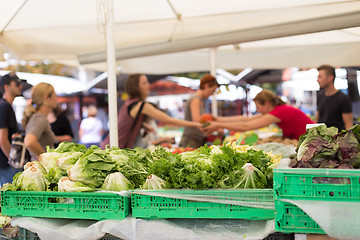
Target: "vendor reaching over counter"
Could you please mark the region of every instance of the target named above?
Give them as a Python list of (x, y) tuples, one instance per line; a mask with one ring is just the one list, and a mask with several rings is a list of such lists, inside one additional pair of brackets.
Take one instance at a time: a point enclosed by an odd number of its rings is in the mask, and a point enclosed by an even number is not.
[[(144, 120), (144, 116), (148, 116), (154, 119), (170, 124), (178, 126), (193, 127), (201, 128), (202, 124), (201, 123), (172, 118), (172, 117), (145, 101), (150, 91), (150, 85), (146, 76), (142, 74), (131, 74), (128, 78), (125, 85), (125, 92), (129, 95), (129, 99), (123, 104), (120, 110), (118, 120), (119, 148), (130, 148), (137, 147), (135, 143), (137, 139), (143, 137), (139, 134), (142, 127), (146, 128), (151, 131), (152, 127), (147, 124)], [(110, 141), (108, 136), (101, 145), (103, 147)]]
[(253, 100), (255, 103), (257, 111), (259, 114), (252, 117), (237, 116), (223, 117), (215, 117), (216, 121), (210, 122), (210, 125), (202, 129), (206, 132), (211, 132), (216, 130), (219, 128), (225, 128), (237, 131), (244, 131), (256, 129), (267, 126), (275, 122), (283, 131), (283, 138), (299, 139), (300, 136), (306, 132), (306, 125), (314, 123), (313, 121), (300, 110), (288, 105), (272, 92), (268, 90), (262, 90)]

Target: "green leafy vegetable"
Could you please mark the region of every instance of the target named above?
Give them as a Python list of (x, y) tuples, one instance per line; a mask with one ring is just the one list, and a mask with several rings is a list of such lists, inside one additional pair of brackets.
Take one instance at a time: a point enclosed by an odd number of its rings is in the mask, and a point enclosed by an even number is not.
[(45, 169), (41, 164), (39, 161), (32, 161), (34, 162), (29, 162), (25, 164), (24, 169), (25, 170), (26, 170), (31, 167), (35, 167), (36, 168), (42, 172), (44, 173), (42, 174), (46, 174), (46, 170)]
[(152, 174), (148, 176), (145, 183), (142, 187), (142, 189), (149, 190), (160, 190), (165, 188), (165, 181), (162, 179), (153, 174)]
[(46, 172), (50, 172), (48, 171), (53, 168), (58, 168), (58, 166), (56, 164), (58, 159), (67, 155), (69, 154), (67, 153), (66, 153), (48, 152), (40, 154), (39, 159), (39, 161), (44, 168), (45, 168)]
[(106, 177), (102, 187), (103, 190), (112, 191), (121, 191), (126, 190), (133, 189), (133, 187), (129, 180), (121, 173), (120, 172), (116, 172), (111, 174), (110, 174)]
[(298, 145), (296, 150), (297, 152), (297, 159), (303, 163), (307, 163), (313, 167), (319, 167), (322, 162), (327, 159), (335, 159), (339, 149), (339, 145), (332, 141), (333, 136), (337, 133), (338, 129), (334, 127), (328, 128), (323, 125), (321, 125), (307, 130), (305, 134), (300, 137)]
[(56, 165), (62, 170), (66, 171), (70, 169), (80, 158), (83, 154), (82, 152), (73, 152), (71, 153), (70, 153), (65, 156), (58, 158)]
[(81, 183), (72, 181), (67, 177), (63, 177), (59, 180), (58, 185), (58, 191), (63, 192), (83, 192), (94, 191), (94, 188), (92, 188)]
[(14, 177), (13, 185), (15, 190), (26, 191), (46, 191), (48, 187), (49, 183), (45, 177), (44, 176), (43, 172), (35, 167), (31, 167), (20, 173)]
[(351, 128), (347, 130), (344, 130), (333, 137), (339, 146), (340, 147), (339, 156), (342, 165), (344, 163), (349, 163), (355, 168), (360, 168), (360, 125), (356, 125)]
[(240, 181), (234, 188), (265, 188), (267, 185), (267, 181), (265, 176), (259, 169), (255, 167), (250, 163), (246, 163), (242, 168), (243, 172), (241, 176), (241, 180)]
[(85, 153), (87, 150), (88, 149), (84, 146), (86, 145), (70, 142), (61, 142), (57, 148), (55, 149), (47, 149), (47, 153), (48, 152), (66, 153), (79, 152)]
[(91, 186), (100, 187), (103, 183), (107, 175), (117, 170), (117, 166), (115, 162), (111, 159), (106, 150), (102, 150), (97, 147), (90, 147), (87, 151), (68, 171), (68, 177), (73, 181), (78, 181), (84, 184), (90, 185)]
[(0, 228), (3, 228), (6, 224), (10, 223), (11, 219), (11, 217), (1, 215), (1, 212), (0, 215)]

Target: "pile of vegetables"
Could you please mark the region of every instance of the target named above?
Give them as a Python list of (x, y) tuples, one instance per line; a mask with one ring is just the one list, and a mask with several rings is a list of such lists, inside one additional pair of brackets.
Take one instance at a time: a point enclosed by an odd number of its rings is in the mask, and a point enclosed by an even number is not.
[(293, 157), (295, 161), (292, 161), (292, 167), (307, 168), (338, 168), (345, 169), (360, 168), (360, 125), (355, 125), (351, 128), (347, 130), (344, 130), (339, 133), (337, 128), (333, 127), (328, 128), (324, 125), (321, 125), (307, 130), (305, 134), (300, 137), (298, 145), (296, 149), (297, 154)]
[(220, 146), (204, 146), (190, 152), (185, 152), (178, 155), (173, 155), (161, 149), (157, 149), (154, 153), (154, 162), (150, 167), (149, 171), (165, 181), (166, 188), (178, 189), (181, 188), (198, 189), (221, 188), (272, 188), (272, 168), (276, 166), (279, 160), (280, 156), (271, 156), (261, 151), (256, 150), (249, 146), (229, 145), (218, 147)]
[(47, 153), (40, 154), (39, 161), (31, 162), (25, 165), (24, 171), (16, 174), (12, 183), (4, 185), (2, 190), (25, 191), (50, 191), (81, 192), (101, 190), (119, 191), (137, 188), (144, 189), (200, 189), (223, 188), (272, 188), (272, 168), (276, 167), (280, 159), (279, 155), (275, 156), (249, 146), (230, 145), (222, 146), (203, 146), (193, 151), (185, 152), (180, 154), (171, 152), (159, 146), (152, 152), (147, 149), (121, 149), (116, 147), (103, 149), (93, 145), (89, 149), (80, 144), (64, 142), (55, 149), (47, 149)]

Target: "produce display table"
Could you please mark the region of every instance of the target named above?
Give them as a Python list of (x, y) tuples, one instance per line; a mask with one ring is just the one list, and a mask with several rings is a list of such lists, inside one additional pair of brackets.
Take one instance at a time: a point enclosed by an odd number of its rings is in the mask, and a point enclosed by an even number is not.
[(264, 239), (270, 234), (274, 232), (275, 220), (255, 220), (255, 221), (235, 219), (172, 219), (152, 220), (136, 219), (129, 216), (123, 220), (106, 220), (102, 221), (84, 220), (58, 219), (22, 217), (13, 219), (12, 224), (29, 230), (37, 234), (41, 239), (62, 240), (94, 240), (103, 237), (106, 232), (121, 239), (150, 239), (163, 240), (198, 239), (212, 239), (216, 240), (223, 239)]

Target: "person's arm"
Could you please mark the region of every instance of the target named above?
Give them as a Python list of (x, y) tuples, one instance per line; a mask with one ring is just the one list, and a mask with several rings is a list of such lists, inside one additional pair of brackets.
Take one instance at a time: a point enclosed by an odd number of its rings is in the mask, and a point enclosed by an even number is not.
[(154, 132), (155, 133), (156, 132), (154, 128), (149, 124), (145, 122), (143, 122), (143, 126), (145, 129), (147, 133)]
[(175, 139), (173, 138), (165, 137), (161, 137), (152, 141), (151, 142), (152, 145), (158, 145), (164, 143), (175, 144)]
[(10, 154), (11, 145), (8, 139), (8, 128), (1, 128), (0, 131), (0, 147), (2, 151), (5, 155), (8, 159)]
[(222, 122), (243, 122), (250, 121), (263, 116), (262, 114), (258, 114), (251, 117), (248, 117), (240, 115), (234, 116), (218, 116), (214, 117), (215, 119), (215, 121)]
[[(202, 124), (198, 122), (182, 120), (173, 118), (168, 115), (160, 110), (159, 110), (152, 105), (148, 103), (145, 103), (143, 108), (142, 113), (151, 117), (157, 120), (170, 124), (178, 126), (191, 127), (198, 127), (198, 128), (202, 127)], [(137, 106), (132, 109), (130, 114), (134, 117), (135, 117), (138, 110), (139, 110), (140, 102)]]
[(84, 133), (84, 131), (81, 127), (79, 130), (79, 139), (81, 139)]
[(348, 129), (352, 127), (353, 125), (353, 114), (351, 113), (343, 113), (342, 116), (343, 122), (344, 120), (345, 129)]
[(280, 119), (270, 114), (266, 114), (264, 115), (256, 118), (250, 121), (242, 122), (236, 122), (238, 121), (230, 122), (210, 122), (210, 125), (202, 129), (206, 132), (212, 132), (220, 128), (224, 128), (235, 131), (244, 131), (256, 129), (267, 126), (273, 123), (277, 123), (280, 122)]
[(58, 135), (60, 136), (56, 136), (56, 138), (58, 142), (62, 142), (66, 141), (67, 142), (71, 142), (73, 140), (72, 136), (68, 135)]
[(45, 152), (38, 141), (37, 137), (35, 135), (31, 134), (26, 134), (24, 141), (24, 143), (27, 149), (34, 154), (36, 154), (38, 157), (41, 154)]
[(315, 122), (318, 123), (319, 119), (319, 113), (320, 112), (316, 111), (315, 116)]

